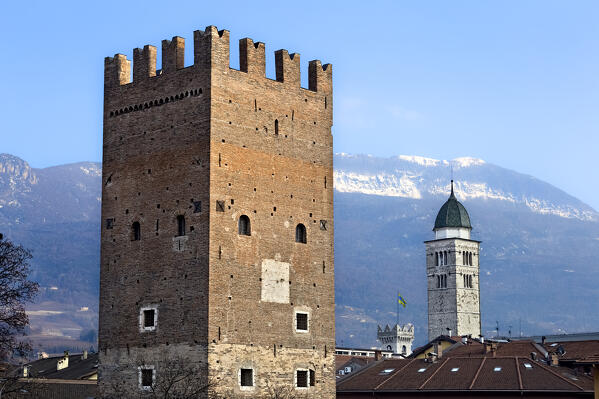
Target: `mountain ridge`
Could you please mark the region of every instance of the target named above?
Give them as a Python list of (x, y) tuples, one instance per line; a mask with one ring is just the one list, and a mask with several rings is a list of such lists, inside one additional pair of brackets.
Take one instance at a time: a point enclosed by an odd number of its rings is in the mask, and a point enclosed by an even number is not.
[[(400, 316), (401, 324), (413, 322), (419, 344), (426, 338), (426, 283), (423, 240), (431, 239), (435, 215), (448, 197), (452, 163), (454, 168), (456, 194), (469, 212), (473, 225), (473, 238), (483, 241), (481, 255), (481, 287), (483, 331), (491, 334), (497, 319), (504, 325), (517, 325), (522, 320), (524, 333), (555, 333), (567, 327), (568, 332), (599, 329), (599, 318), (593, 307), (599, 281), (599, 265), (595, 254), (599, 252), (599, 224), (595, 209), (561, 190), (538, 179), (469, 157), (448, 161), (416, 156), (381, 158), (364, 155), (336, 154), (335, 159), (335, 217), (336, 319), (338, 344), (357, 346), (375, 346), (376, 326), (396, 322), (396, 299), (398, 289), (409, 304)], [(33, 335), (41, 342), (52, 334), (66, 342), (79, 342), (79, 335), (97, 328), (101, 186), (101, 164), (82, 162), (43, 168), (31, 168), (24, 160), (7, 154), (0, 154), (0, 230), (8, 238), (34, 250), (32, 277), (41, 283), (41, 294), (37, 303), (29, 307)], [(377, 191), (401, 195), (377, 195)], [(555, 293), (561, 293), (560, 301), (555, 302)]]

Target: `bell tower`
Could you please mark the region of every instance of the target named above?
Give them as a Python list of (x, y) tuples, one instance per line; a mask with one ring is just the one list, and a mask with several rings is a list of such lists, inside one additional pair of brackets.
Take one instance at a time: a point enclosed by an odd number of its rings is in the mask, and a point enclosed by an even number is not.
[(469, 237), (472, 229), (469, 216), (465, 208), (457, 199), (454, 192), (452, 179), (450, 197), (441, 208), (436, 218), (434, 228), (435, 240), (425, 241), (426, 251), (426, 265), (428, 292), (428, 336), (430, 341), (441, 335), (452, 335), (456, 336), (470, 335), (477, 338), (481, 333), (480, 316), (479, 256), (480, 252), (480, 241), (473, 240)]

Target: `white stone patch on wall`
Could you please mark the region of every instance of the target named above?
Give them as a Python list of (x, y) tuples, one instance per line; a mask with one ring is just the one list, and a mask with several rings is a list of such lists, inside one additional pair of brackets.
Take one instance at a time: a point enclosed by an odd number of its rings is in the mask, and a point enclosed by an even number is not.
[(290, 264), (272, 259), (264, 259), (262, 262), (262, 276), (261, 301), (265, 302), (286, 303), (290, 303), (289, 275), (290, 269)]

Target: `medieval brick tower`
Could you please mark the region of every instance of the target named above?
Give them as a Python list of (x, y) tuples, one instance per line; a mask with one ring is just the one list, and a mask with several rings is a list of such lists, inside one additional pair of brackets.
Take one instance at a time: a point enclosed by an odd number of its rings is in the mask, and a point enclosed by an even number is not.
[(240, 70), (229, 68), (229, 32), (211, 26), (194, 33), (194, 65), (184, 66), (184, 38), (162, 41), (162, 70), (156, 70), (156, 47), (148, 46), (133, 51), (133, 79), (130, 83), (131, 62), (119, 54), (105, 60), (103, 170), (100, 311), (100, 391), (105, 397), (116, 384), (137, 392), (150, 389), (168, 370), (164, 359), (181, 358), (198, 369), (198, 376), (207, 376), (217, 390), (258, 398), (272, 386), (287, 387), (314, 399), (335, 397), (334, 356), (333, 179), (332, 126), (332, 67), (311, 60), (308, 73), (309, 89), (300, 87), (300, 56), (283, 50), (275, 51), (276, 81), (265, 77), (265, 44), (245, 38), (239, 42)]
[(435, 234), (435, 240), (425, 242), (426, 248), (426, 253), (428, 289), (428, 336), (430, 341), (439, 336), (451, 334), (459, 336), (468, 335), (477, 337), (481, 334), (480, 314), (479, 260), (480, 248), (480, 241), (470, 240), (471, 225), (469, 216), (465, 208), (455, 197), (452, 179), (450, 197), (440, 210), (436, 218), (434, 230)]

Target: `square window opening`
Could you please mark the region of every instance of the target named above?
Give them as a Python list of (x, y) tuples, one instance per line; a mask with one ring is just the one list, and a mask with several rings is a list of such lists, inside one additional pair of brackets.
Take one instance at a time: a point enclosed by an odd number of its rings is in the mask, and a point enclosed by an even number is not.
[(254, 383), (253, 378), (253, 369), (243, 368), (240, 371), (240, 386), (243, 387), (253, 387)]
[(140, 366), (139, 369), (139, 385), (140, 389), (145, 390), (151, 390), (155, 382), (155, 370), (153, 366)]
[(153, 327), (155, 326), (155, 310), (153, 309), (143, 310), (143, 324), (144, 328)]
[(296, 331), (300, 331), (304, 332), (308, 331), (308, 313), (298, 312), (296, 314)]
[(296, 373), (296, 386), (299, 388), (308, 388), (308, 371), (306, 370), (297, 370)]

